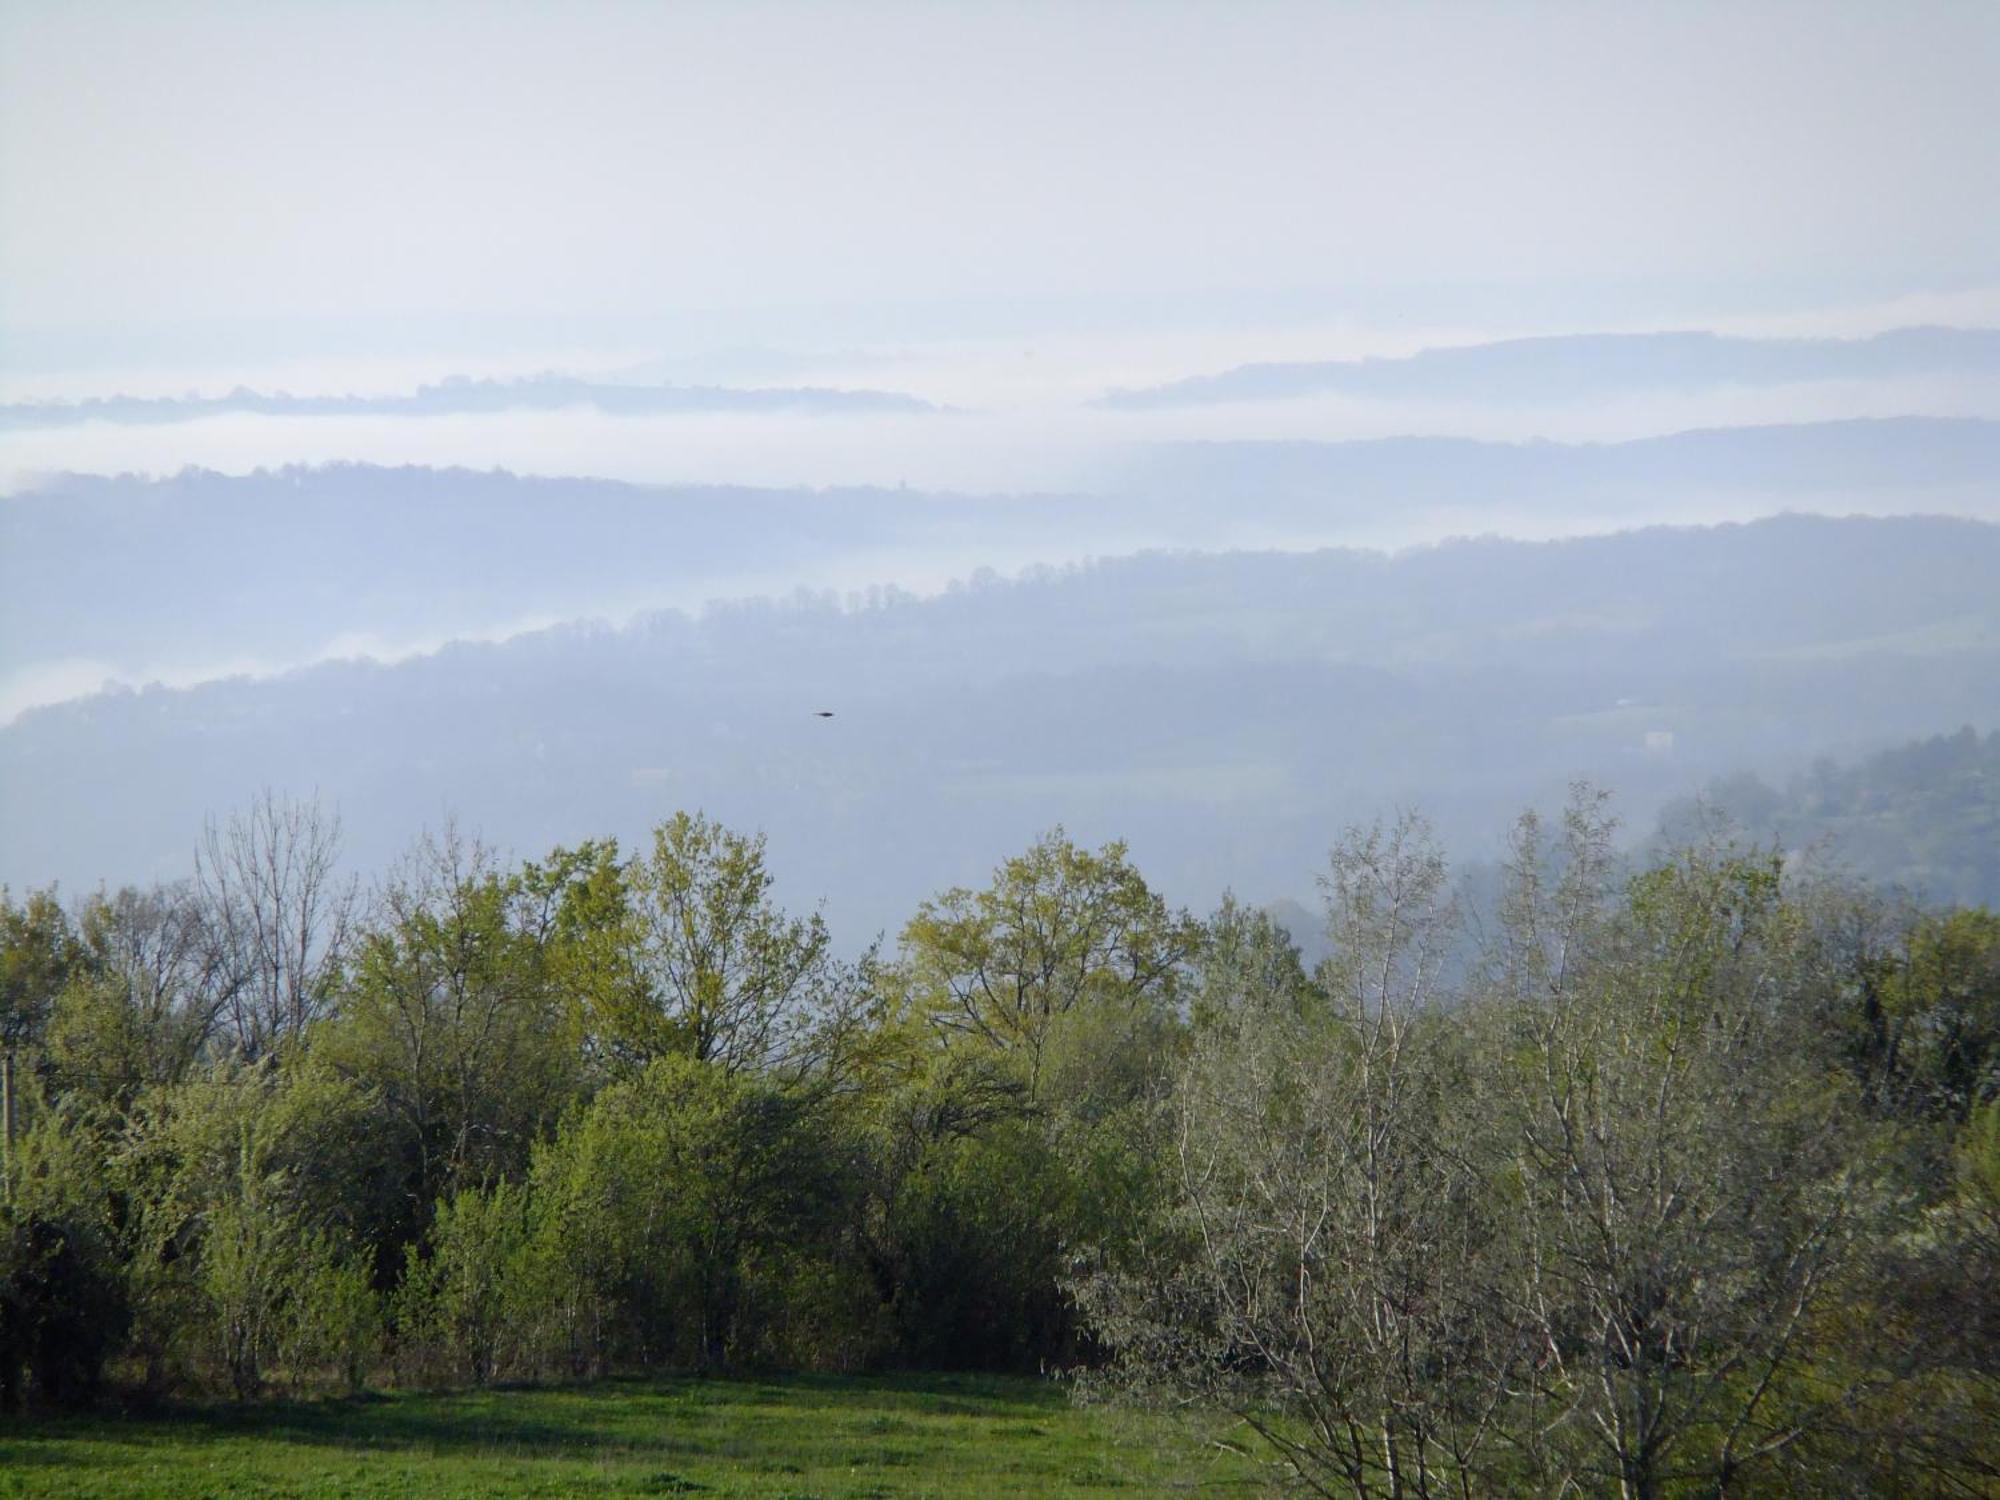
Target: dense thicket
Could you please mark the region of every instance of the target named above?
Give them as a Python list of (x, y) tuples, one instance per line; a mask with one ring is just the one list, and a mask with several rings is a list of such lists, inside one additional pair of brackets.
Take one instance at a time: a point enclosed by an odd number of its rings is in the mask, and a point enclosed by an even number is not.
[(268, 800), (207, 836), (187, 882), (63, 903), (47, 890), (0, 902), (0, 1010), (20, 1114), (0, 1209), (0, 1402), (85, 1400), (107, 1381), (150, 1390), (257, 1392), (731, 1366), (1056, 1368), (1087, 1372), (1087, 1390), (1237, 1410), (1285, 1476), (1323, 1494), (1988, 1492), (2000, 1467), (2000, 1014), (2000, 918), (1982, 909), (1924, 910), (1787, 870), (1771, 851), (1711, 841), (1670, 850), (1636, 874), (1614, 858), (1602, 803), (1581, 794), (1555, 830), (1524, 819), (1502, 885), (1469, 922), (1421, 823), (1349, 834), (1323, 877), (1327, 957), (1311, 971), (1272, 920), (1229, 903), (1203, 923), (1167, 908), (1116, 844), (1091, 852), (1052, 832), (973, 889), (925, 902), (890, 953), (842, 960), (822, 923), (775, 907), (760, 841), (682, 814), (634, 853), (592, 842), (512, 865), (447, 829), (365, 891), (336, 874), (337, 827), (315, 809)]

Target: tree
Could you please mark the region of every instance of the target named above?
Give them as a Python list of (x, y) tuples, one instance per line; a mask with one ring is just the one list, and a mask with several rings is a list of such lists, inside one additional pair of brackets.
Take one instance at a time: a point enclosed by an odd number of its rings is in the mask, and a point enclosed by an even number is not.
[(115, 1206), (101, 1170), (100, 1141), (58, 1114), (46, 1113), (17, 1141), (9, 1194), (0, 1201), (0, 1412), (15, 1408), (24, 1396), (49, 1405), (83, 1404), (96, 1395), (106, 1363), (121, 1351), (129, 1325), (129, 1307), (116, 1245)]
[(453, 1376), (484, 1385), (506, 1369), (538, 1374), (533, 1348), (540, 1309), (533, 1305), (532, 1282), (524, 1267), (532, 1225), (532, 1199), (525, 1185), (500, 1181), (488, 1188), (466, 1187), (439, 1201), (423, 1244), (408, 1245), (403, 1279), (396, 1295), (396, 1320), (403, 1361), (433, 1375)]
[[(830, 1211), (843, 1195), (839, 1144), (810, 1098), (746, 1073), (680, 1055), (658, 1058), (636, 1077), (608, 1087), (537, 1159), (532, 1181), (542, 1249), (577, 1283), (569, 1297), (577, 1307), (610, 1299), (624, 1332), (623, 1351), (650, 1362), (693, 1362), (710, 1369), (725, 1366), (749, 1339), (754, 1287), (770, 1264), (824, 1242)], [(589, 1333), (601, 1361), (605, 1334), (602, 1322)]]
[(229, 1065), (180, 1085), (141, 1093), (115, 1143), (107, 1174), (125, 1205), (123, 1229), (138, 1341), (149, 1363), (162, 1372), (187, 1361), (220, 1369), (238, 1395), (261, 1390), (271, 1360), (286, 1357), (293, 1332), (311, 1333), (311, 1322), (294, 1316), (301, 1295), (320, 1290), (327, 1275), (354, 1264), (347, 1247), (369, 1245), (385, 1218), (387, 1153), (376, 1102), (366, 1091), (309, 1062), (284, 1071), (270, 1060)]
[(1880, 985), (1885, 1062), (1899, 1093), (1915, 1107), (1958, 1123), (2000, 1096), (2000, 915), (1979, 908), (1919, 916), (1909, 930), (1896, 961)]
[(1070, 843), (1059, 827), (998, 869), (991, 884), (977, 892), (958, 887), (923, 905), (902, 934), (903, 963), (913, 990), (938, 1028), (961, 1038), (974, 1039), (1016, 1060), (1034, 1097), (1041, 1097), (1051, 1040), (1065, 1018), (1100, 1009), (1135, 1018), (1169, 1011), (1199, 939), (1198, 925), (1169, 909), (1128, 860), (1126, 846), (1116, 841), (1093, 853)]
[(175, 1083), (190, 1073), (209, 1046), (232, 992), (227, 955), (222, 951), (191, 886), (182, 883), (96, 895), (82, 906), (77, 926), (80, 963), (60, 995), (49, 1027), (49, 1049), (55, 1067), (67, 1086), (124, 1108), (145, 1085)]
[(814, 1014), (832, 1001), (848, 978), (832, 957), (828, 932), (819, 916), (791, 919), (772, 902), (763, 835), (744, 836), (700, 815), (682, 812), (656, 829), (649, 857), (631, 861), (623, 871), (625, 949), (616, 963), (600, 964), (597, 1028), (611, 1055), (632, 1069), (664, 1056), (684, 1056), (731, 1073), (796, 1063)]
[(371, 1083), (398, 1124), (409, 1200), (422, 1209), (457, 1190), (525, 1171), (532, 1149), (577, 1086), (575, 1035), (547, 972), (545, 922), (519, 877), (500, 874), (487, 851), (448, 828), (438, 838), (426, 837), (376, 898), (375, 919), (352, 945), (354, 957), (337, 1024), (328, 1031), (324, 1049), (346, 1075)]
[(39, 1043), (57, 996), (82, 958), (72, 923), (53, 890), (32, 891), (18, 907), (4, 889), (0, 887), (0, 1046), (12, 1053)]
[(1484, 1492), (1490, 1443), (1516, 1346), (1504, 1319), (1493, 1318), (1495, 1220), (1486, 1201), (1462, 1053), (1440, 1015), (1439, 972), (1453, 925), (1440, 859), (1420, 822), (1405, 820), (1392, 829), (1352, 833), (1336, 851), (1324, 885), (1332, 950), (1315, 983), (1307, 983), (1289, 940), (1267, 920), (1224, 909), (1203, 963), (1196, 1029), (1166, 1105), (1172, 1191), (1149, 1254), (1132, 1269), (1106, 1268), (1080, 1288), (1093, 1327), (1114, 1352), (1113, 1380), (1141, 1394), (1227, 1406), (1259, 1433), (1298, 1484), (1317, 1494), (1424, 1496)]
[(71, 923), (52, 890), (35, 892), (18, 908), (5, 888), (0, 888), (0, 1095), (0, 1203), (9, 1199), (15, 1170), (13, 1159), (20, 1127), (18, 1060), (24, 1050), (40, 1045), (57, 998), (81, 962)]
[(1790, 1448), (1843, 1410), (1852, 1380), (1828, 1375), (1816, 1337), (1858, 1270), (1856, 1251), (1886, 1197), (1858, 1108), (1797, 994), (1801, 927), (1773, 856), (1695, 848), (1633, 878), (1619, 902), (1603, 899), (1610, 826), (1588, 798), (1571, 808), (1555, 882), (1543, 879), (1550, 857), (1531, 822), (1518, 839), (1494, 1037), (1503, 1089), (1493, 1132), (1511, 1143), (1519, 1231), (1518, 1280), (1508, 1300), (1534, 1337), (1530, 1406), (1514, 1433), (1537, 1488), (1596, 1487), (1647, 1500), (1686, 1484), (1725, 1494), (1759, 1472), (1780, 1473)]
[(304, 1036), (309, 1026), (327, 1013), (337, 992), (356, 909), (357, 885), (339, 874), (340, 822), (316, 803), (282, 799), (269, 791), (221, 827), (210, 821), (196, 854), (195, 884), (230, 977), (227, 1014), (238, 1053), (251, 1060)]

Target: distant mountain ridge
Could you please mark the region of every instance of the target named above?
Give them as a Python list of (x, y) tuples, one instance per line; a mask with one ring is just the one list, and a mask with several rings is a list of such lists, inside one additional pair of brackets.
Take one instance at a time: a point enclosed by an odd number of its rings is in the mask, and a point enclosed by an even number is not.
[(418, 388), (413, 394), (372, 396), (264, 394), (241, 386), (223, 395), (150, 398), (120, 395), (73, 401), (20, 402), (0, 406), (0, 430), (48, 427), (95, 421), (129, 424), (170, 423), (236, 412), (272, 416), (429, 416), (586, 407), (613, 415), (630, 416), (701, 412), (921, 413), (939, 410), (933, 404), (903, 393), (811, 387), (763, 388), (608, 383), (545, 373), (512, 381), (456, 376)]
[(1570, 334), (1426, 349), (1409, 356), (1314, 362), (1256, 363), (1151, 387), (1109, 392), (1099, 404), (1118, 410), (1285, 398), (1325, 393), (1380, 399), (1564, 400), (1627, 391), (1689, 390), (1728, 385), (1760, 386), (1814, 381), (1880, 379), (1919, 374), (2000, 375), (2000, 330), (1927, 326), (1898, 329), (1856, 339), (1752, 338), (1700, 331), (1621, 334)]
[(240, 654), (244, 642), (282, 663), (310, 658), (339, 637), (403, 640), (483, 633), (520, 621), (615, 615), (701, 597), (775, 591), (839, 575), (861, 586), (963, 576), (984, 563), (1010, 567), (1163, 548), (1320, 547), (1442, 514), (1459, 534), (1502, 531), (1528, 511), (1589, 531), (1691, 518), (1688, 499), (1711, 493), (1749, 498), (1717, 509), (1740, 515), (1806, 508), (2000, 515), (2000, 423), (1914, 418), (1769, 428), (1714, 429), (1610, 445), (1511, 444), (1424, 437), (1348, 443), (1177, 444), (1135, 449), (1101, 493), (966, 496), (893, 488), (798, 490), (718, 486), (652, 486), (459, 470), (338, 464), (227, 476), (193, 469), (168, 478), (69, 476), (0, 500), (0, 680), (48, 661), (102, 662), (104, 676), (142, 679), (155, 662), (201, 664)]
[(1610, 443), (1511, 442), (1428, 436), (1342, 441), (1200, 441), (1158, 444), (1141, 451), (1122, 479), (1131, 488), (1172, 496), (1252, 497), (1264, 503), (1337, 496), (1348, 503), (1450, 498), (1463, 502), (1517, 497), (1550, 500), (1567, 495), (1619, 496), (1684, 490), (1792, 493), (1885, 489), (1912, 492), (1956, 485), (2000, 489), (2000, 422), (1974, 418), (1906, 416), (1700, 429)]

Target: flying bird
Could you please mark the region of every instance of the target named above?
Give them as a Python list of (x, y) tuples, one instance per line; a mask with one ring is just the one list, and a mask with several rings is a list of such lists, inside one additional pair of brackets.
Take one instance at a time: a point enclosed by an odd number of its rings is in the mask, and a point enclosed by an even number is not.
[(819, 710), (814, 712), (814, 716), (825, 719), (835, 717), (834, 711), (828, 710)]

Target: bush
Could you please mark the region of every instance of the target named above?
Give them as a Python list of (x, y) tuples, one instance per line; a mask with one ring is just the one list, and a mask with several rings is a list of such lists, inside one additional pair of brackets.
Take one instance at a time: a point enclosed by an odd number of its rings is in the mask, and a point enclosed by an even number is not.
[(0, 1407), (12, 1410), (25, 1398), (53, 1406), (82, 1405), (95, 1398), (107, 1358), (122, 1345), (130, 1321), (122, 1286), (96, 1235), (85, 1225), (0, 1205)]
[(528, 1373), (536, 1363), (534, 1330), (543, 1323), (524, 1260), (530, 1225), (527, 1189), (502, 1182), (490, 1190), (466, 1189), (439, 1203), (425, 1246), (409, 1246), (404, 1277), (393, 1302), (400, 1364), (420, 1383), (487, 1382), (504, 1373)]
[(280, 1355), (294, 1385), (330, 1384), (354, 1395), (362, 1388), (381, 1350), (383, 1328), (381, 1298), (374, 1292), (365, 1257), (345, 1253), (327, 1236), (306, 1236), (299, 1262), (291, 1272), (280, 1328)]
[(130, 1324), (130, 1310), (109, 1227), (109, 1207), (98, 1168), (100, 1144), (80, 1126), (57, 1115), (45, 1114), (15, 1145), (8, 1202), (0, 1203), (0, 1405), (11, 1409), (25, 1399), (52, 1406), (84, 1405), (99, 1391), (106, 1362), (123, 1347)]

